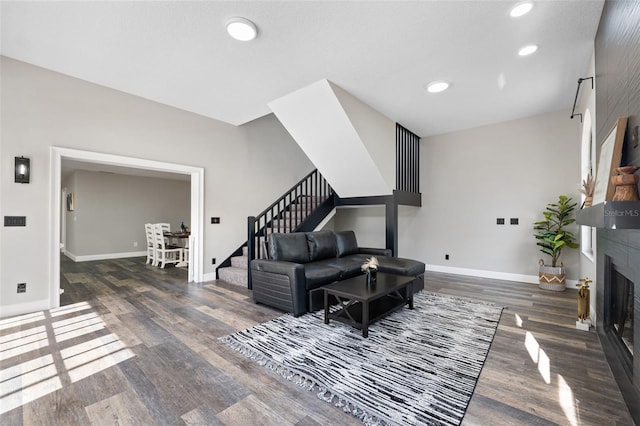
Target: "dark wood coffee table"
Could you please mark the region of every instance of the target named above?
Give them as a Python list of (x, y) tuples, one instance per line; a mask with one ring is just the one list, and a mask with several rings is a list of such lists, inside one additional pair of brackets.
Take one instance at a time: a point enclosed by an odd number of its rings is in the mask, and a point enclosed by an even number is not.
[[(365, 274), (331, 284), (324, 287), (324, 294), (325, 324), (329, 324), (331, 318), (362, 330), (362, 337), (368, 337), (368, 325), (409, 304), (409, 309), (413, 309), (413, 284), (415, 277), (378, 273), (375, 285), (368, 287)], [(338, 310), (331, 312), (329, 303), (330, 295), (334, 296), (340, 305)]]

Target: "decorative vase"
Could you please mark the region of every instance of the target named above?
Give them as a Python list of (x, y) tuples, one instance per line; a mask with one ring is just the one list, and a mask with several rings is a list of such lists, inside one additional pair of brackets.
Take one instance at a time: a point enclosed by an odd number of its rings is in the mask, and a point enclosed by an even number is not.
[(555, 291), (564, 291), (566, 287), (565, 269), (563, 265), (556, 267), (545, 265), (542, 259), (539, 262), (539, 287), (543, 289)]
[(377, 280), (377, 270), (375, 269), (369, 269), (366, 275), (367, 286), (370, 287), (374, 287)]
[(616, 168), (616, 170), (619, 174), (611, 178), (611, 182), (616, 186), (615, 192), (613, 197), (613, 201), (635, 201), (639, 200), (637, 183), (638, 184), (640, 177), (634, 174), (640, 167), (634, 166), (625, 166)]

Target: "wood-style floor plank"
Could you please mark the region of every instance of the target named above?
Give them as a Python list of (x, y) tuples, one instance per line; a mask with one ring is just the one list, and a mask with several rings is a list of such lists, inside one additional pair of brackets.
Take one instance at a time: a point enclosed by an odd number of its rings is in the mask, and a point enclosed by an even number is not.
[[(149, 424), (170, 425), (361, 425), (357, 419), (220, 343), (217, 338), (279, 316), (280, 312), (252, 302), (250, 291), (225, 282), (186, 283), (186, 270), (170, 267), (164, 270), (145, 264), (142, 258), (75, 263), (63, 258), (61, 268), (62, 308), (0, 321), (1, 425), (129, 425)], [(596, 333), (575, 330), (576, 292), (557, 293), (541, 290), (536, 285), (427, 272), (424, 291), (497, 304), (504, 307), (498, 329), (463, 422), (468, 425), (633, 425), (632, 421), (610, 371)]]

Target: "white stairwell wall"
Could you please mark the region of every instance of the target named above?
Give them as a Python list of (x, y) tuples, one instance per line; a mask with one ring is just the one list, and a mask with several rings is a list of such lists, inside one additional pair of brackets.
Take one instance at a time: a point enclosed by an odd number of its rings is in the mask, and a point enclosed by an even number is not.
[(349, 197), (390, 195), (395, 187), (395, 122), (386, 117), (339, 87), (325, 79), (312, 84), (269, 103), (270, 108), (312, 162), (340, 197)]

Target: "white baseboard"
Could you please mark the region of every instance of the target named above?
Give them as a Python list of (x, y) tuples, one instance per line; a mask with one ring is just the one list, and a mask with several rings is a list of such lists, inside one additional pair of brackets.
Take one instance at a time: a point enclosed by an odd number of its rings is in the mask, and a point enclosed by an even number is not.
[(18, 315), (27, 314), (40, 311), (46, 310), (51, 308), (48, 299), (40, 300), (22, 303), (18, 303), (4, 306), (0, 306), (0, 318), (10, 317)]
[(205, 273), (203, 276), (203, 282), (215, 281), (216, 279), (216, 273), (215, 271), (210, 273)]
[[(539, 277), (536, 275), (532, 275), (518, 274), (502, 272), (472, 269), (468, 268), (451, 267), (439, 265), (426, 264), (426, 270), (429, 271), (440, 272), (461, 275), (495, 279), (500, 280), (513, 281), (534, 284), (539, 284)], [(575, 285), (579, 282), (576, 280), (566, 280), (566, 289), (578, 289)]]
[(115, 253), (111, 253), (92, 255), (81, 255), (77, 256), (67, 251), (63, 254), (75, 262), (80, 262), (100, 260), (116, 259), (123, 258), (140, 257), (148, 255), (146, 251), (132, 252)]

